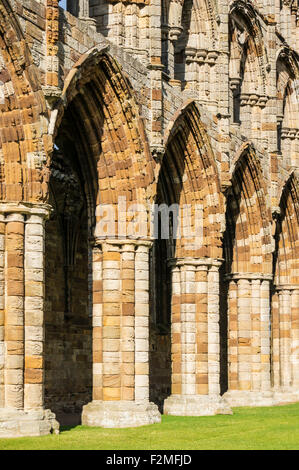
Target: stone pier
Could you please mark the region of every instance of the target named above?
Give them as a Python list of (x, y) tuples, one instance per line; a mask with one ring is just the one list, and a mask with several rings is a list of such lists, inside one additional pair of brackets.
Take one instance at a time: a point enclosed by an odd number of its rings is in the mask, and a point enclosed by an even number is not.
[(276, 287), (276, 303), (274, 313), (275, 328), (273, 342), (273, 365), (274, 373), (273, 377), (274, 395), (277, 402), (282, 403), (294, 402), (299, 400), (299, 286), (290, 284), (281, 284)]
[(243, 274), (236, 273), (227, 276), (229, 284), (228, 303), (228, 390), (223, 397), (233, 406), (269, 406), (274, 404), (273, 392), (271, 388), (270, 356), (271, 340), (270, 295), (270, 284), (273, 276), (254, 273)]
[(1, 379), (0, 398), (0, 437), (15, 437), (33, 435), (37, 436), (59, 431), (59, 425), (51, 411), (44, 409), (44, 259), (44, 228), (45, 220), (49, 215), (49, 207), (44, 205), (0, 204), (1, 285), (0, 364)]
[(220, 352), (219, 331), (219, 269), (221, 261), (209, 259), (176, 259), (171, 261), (172, 269), (172, 304), (171, 319), (172, 359), (172, 395), (164, 401), (164, 414), (190, 416), (197, 416), (221, 414), (232, 414), (230, 408), (226, 402), (220, 395), (220, 363), (219, 356)]
[(91, 426), (114, 427), (133, 427), (160, 422), (160, 414), (156, 405), (149, 402), (149, 249), (152, 242), (128, 240), (118, 241), (96, 240), (93, 250), (93, 401), (84, 407), (82, 415), (82, 424)]

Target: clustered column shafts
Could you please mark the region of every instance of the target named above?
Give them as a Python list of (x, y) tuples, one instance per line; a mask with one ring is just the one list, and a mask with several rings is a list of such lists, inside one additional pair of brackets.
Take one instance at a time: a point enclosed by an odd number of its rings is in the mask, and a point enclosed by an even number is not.
[(270, 391), (271, 385), (271, 367), (270, 363), (271, 357), (271, 310), (270, 301), (271, 281), (268, 279), (263, 279), (260, 286), (261, 292), (261, 302), (260, 306), (261, 310), (261, 320), (260, 320), (261, 338), (261, 389), (266, 392)]
[(72, 15), (77, 16), (80, 18), (84, 18), (85, 19), (89, 18), (89, 5), (90, 1), (88, 0), (67, 0), (67, 9)]
[[(60, 90), (58, 89), (59, 83), (59, 67), (58, 50), (59, 28), (59, 11), (58, 0), (47, 0), (46, 33), (46, 74), (45, 87), (44, 89), (47, 96), (47, 88), (51, 94), (51, 93), (58, 95), (60, 94)], [(57, 87), (56, 93), (54, 91)]]
[(160, 421), (160, 416), (156, 405), (149, 403), (149, 249), (152, 242), (133, 240), (96, 240), (94, 249), (93, 264), (94, 299), (93, 318), (93, 401), (84, 407), (82, 417), (83, 423), (93, 426), (116, 427), (136, 426)]
[(250, 329), (251, 317), (250, 292), (250, 281), (246, 279), (240, 279), (237, 281), (238, 289), (238, 302), (237, 304), (238, 312), (238, 378), (239, 386), (241, 390), (251, 390), (251, 356), (250, 352), (251, 338), (251, 327)]
[(249, 403), (251, 395), (253, 401), (271, 400), (271, 358), (270, 353), (271, 343), (270, 293), (271, 275), (249, 274), (239, 274), (227, 275), (229, 284), (228, 305), (228, 362), (229, 366), (228, 379), (228, 391), (224, 396), (232, 403), (241, 403), (248, 394)]
[(45, 338), (44, 323), (45, 268), (44, 264), (45, 250), (45, 215), (30, 214), (26, 217), (25, 234), (25, 312), (25, 376), (24, 409), (39, 408), (43, 407), (44, 397), (44, 342)]
[(293, 380), (292, 385), (296, 391), (299, 387), (299, 286), (293, 286), (296, 287), (292, 289), (291, 308), (292, 321), (291, 328), (291, 337), (292, 341), (291, 346), (292, 368), (292, 372)]
[(15, 213), (6, 215), (6, 234), (5, 238), (6, 252), (5, 314), (5, 347), (6, 351), (5, 364), (5, 407), (16, 409), (23, 409), (24, 405), (24, 345), (25, 333), (24, 329), (25, 325), (24, 310), (24, 228), (24, 214)]
[(142, 245), (136, 246), (135, 261), (135, 346), (135, 400), (140, 400), (149, 401), (149, 253), (150, 245)]
[[(12, 3), (0, 0), (1, 33), (0, 70), (1, 74), (0, 231), (0, 437), (46, 433), (56, 428), (54, 415), (44, 408), (45, 375), (47, 399), (58, 409), (78, 410), (91, 395), (91, 326), (88, 311), (93, 310), (93, 373), (92, 402), (84, 407), (83, 422), (90, 425), (135, 426), (159, 421), (158, 409), (149, 402), (149, 393), (160, 405), (169, 392), (171, 378), (169, 349), (171, 342), (172, 371), (171, 396), (165, 401), (165, 413), (198, 415), (230, 412), (228, 405), (268, 405), (299, 400), (298, 180), (299, 138), (298, 74), (299, 14), (298, 2), (272, 0), (218, 2), (209, 0), (194, 2), (179, 0), (67, 0), (67, 13), (59, 7), (59, 0), (16, 0)], [(153, 254), (155, 267), (172, 255), (172, 294), (168, 268), (157, 277), (166, 287), (149, 286), (149, 252), (152, 240), (96, 240), (91, 250), (94, 261), (87, 259), (88, 237), (93, 237), (96, 203), (113, 205), (120, 194), (133, 203), (166, 202), (192, 206), (190, 220), (195, 218), (203, 232), (194, 244), (157, 242), (157, 255)], [(82, 192), (82, 219), (78, 228), (76, 267), (67, 286), (74, 298), (72, 315), (64, 315), (62, 304), (67, 304), (68, 293), (58, 284), (56, 296), (55, 274), (60, 285), (63, 259), (59, 244), (64, 235), (56, 235), (61, 205), (73, 206), (66, 188), (75, 178), (74, 195)], [(45, 221), (50, 207), (37, 203), (48, 199), (55, 209), (47, 235), (47, 297), (45, 302)], [(151, 331), (149, 336), (149, 289), (155, 289)], [(53, 176), (64, 183), (53, 192)], [(45, 349), (44, 313), (47, 317), (47, 344)], [(56, 157), (58, 146), (63, 157), (62, 166)], [(169, 332), (169, 313), (171, 309), (171, 339)], [(221, 339), (219, 332), (219, 310), (221, 314)]]
[(80, 20), (86, 22), (88, 26), (92, 28), (94, 30), (96, 30), (96, 19), (90, 18), (90, 1), (88, 0), (79, 0), (78, 3), (78, 16)]
[(219, 269), (221, 260), (201, 259), (177, 259), (171, 261), (172, 269), (172, 394), (164, 403), (164, 413), (178, 415), (194, 415), (225, 413), (231, 413), (230, 408), (220, 396), (220, 356), (219, 333)]
[(285, 284), (287, 285), (280, 285), (276, 287), (276, 301), (274, 315), (275, 334), (273, 340), (275, 349), (273, 354), (274, 382), (274, 387), (277, 392), (282, 392), (298, 393), (298, 382), (299, 374), (298, 370), (299, 360), (299, 325), (298, 321), (299, 313), (299, 289), (297, 285)]
[(0, 408), (4, 408), (5, 404), (4, 372), (5, 362), (5, 228), (4, 215), (0, 214)]
[(208, 340), (208, 366), (209, 388), (209, 395), (220, 396), (220, 341), (219, 320), (220, 322), (219, 290), (220, 286), (219, 281), (219, 270), (221, 263), (215, 261), (214, 265), (210, 266), (208, 273)]
[(92, 342), (93, 366), (93, 391), (92, 396), (93, 400), (102, 400), (103, 396), (103, 382), (102, 378), (103, 372), (103, 360), (102, 339), (103, 317), (103, 274), (102, 276), (103, 268), (103, 258), (101, 245), (97, 245), (93, 247), (92, 254), (92, 288), (93, 294), (92, 301), (93, 301), (92, 310), (93, 344)]
[[(1, 430), (0, 435), (7, 437), (18, 435), (22, 436), (47, 434), (52, 430), (56, 431), (59, 427), (54, 414), (44, 408), (44, 279), (45, 269), (44, 265), (45, 219), (49, 213), (49, 207), (41, 205), (31, 205), (25, 206), (13, 204), (1, 204), (0, 247), (1, 312), (0, 333), (0, 397), (1, 407), (5, 412), (0, 415)], [(9, 433), (5, 428), (9, 422)]]
[(103, 248), (103, 306), (102, 346), (103, 348), (103, 401), (121, 400), (121, 370), (120, 335), (121, 307), (122, 296), (121, 285), (121, 255), (119, 251), (119, 247), (115, 245), (110, 246), (104, 243)]
[(290, 290), (284, 289), (279, 291), (279, 297), (280, 337), (280, 352), (281, 374), (281, 384), (282, 388), (288, 388), (291, 384), (291, 366), (290, 362), (291, 348), (291, 336), (290, 338), (291, 330), (291, 294)]
[(79, 18), (89, 18), (89, 0), (79, 0), (79, 4), (78, 13)]
[(150, 7), (151, 9), (150, 21), (151, 25), (150, 30), (150, 58), (148, 66), (150, 70), (151, 103), (151, 143), (153, 155), (158, 158), (160, 158), (163, 152), (162, 132), (163, 124), (163, 87), (162, 72), (164, 68), (162, 61), (162, 34), (160, 26), (161, 22), (161, 0), (152, 0)]

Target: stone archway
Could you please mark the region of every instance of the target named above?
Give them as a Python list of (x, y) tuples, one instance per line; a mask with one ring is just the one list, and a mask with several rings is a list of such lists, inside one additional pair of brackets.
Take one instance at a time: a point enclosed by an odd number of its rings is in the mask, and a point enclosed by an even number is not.
[[(95, 48), (81, 58), (67, 78), (62, 98), (53, 114), (56, 119), (54, 135), (58, 139), (61, 126), (65, 130), (58, 147), (63, 150), (63, 141), (69, 134), (69, 141), (73, 140), (78, 163), (72, 161), (72, 168), (78, 176), (82, 175), (81, 192), (85, 194), (85, 206), (87, 210), (90, 262), (90, 272), (93, 334), (92, 357), (92, 401), (83, 408), (83, 423), (89, 425), (111, 426), (140, 425), (160, 421), (158, 409), (148, 401), (148, 259), (151, 243), (148, 236), (148, 226), (143, 236), (130, 236), (119, 232), (118, 217), (125, 217), (125, 225), (131, 218), (129, 210), (133, 204), (145, 204), (147, 195), (154, 180), (154, 162), (149, 152), (142, 121), (131, 88), (122, 74), (120, 67), (105, 51)], [(100, 230), (103, 215), (101, 209), (108, 206), (116, 217), (112, 224), (116, 232), (110, 233)], [(123, 205), (121, 215), (119, 211), (119, 200), (121, 196)]]
[(267, 200), (267, 193), (260, 164), (254, 150), (248, 145), (244, 145), (235, 166), (232, 178), (232, 186), (227, 195), (226, 230), (224, 237), (224, 255), (225, 261), (223, 277), (223, 291), (227, 297), (226, 310), (222, 312), (222, 317), (227, 319), (228, 342), (227, 347), (227, 356), (221, 359), (227, 361), (228, 389), (224, 396), (235, 406), (253, 403), (257, 405), (265, 403), (271, 404), (270, 361), (270, 290), (272, 279), (272, 255), (271, 214)]
[(274, 272), (274, 283), (272, 299), (272, 318), (273, 322), (272, 337), (272, 383), (279, 401), (298, 401), (299, 367), (299, 326), (298, 322), (299, 302), (299, 280), (298, 275), (299, 243), (299, 214), (298, 181), (296, 173), (292, 172), (283, 188), (280, 203), (280, 214), (277, 214), (277, 221), (275, 238), (276, 247), (273, 266)]
[(32, 57), (21, 28), (8, 2), (0, 1), (0, 77), (1, 83), (0, 132), (1, 161), (0, 166), (0, 213), (1, 227), (0, 231), (2, 259), (4, 260), (1, 266), (0, 362), (4, 365), (0, 373), (0, 408), (1, 436), (10, 437), (45, 434), (57, 429), (58, 424), (50, 410), (44, 409), (44, 365), (43, 358), (44, 336), (44, 233), (45, 221), (49, 215), (49, 207), (46, 203), (48, 191), (50, 140), (47, 135), (48, 121), (48, 113), (45, 100), (42, 94), (38, 71), (33, 64)]
[(54, 412), (60, 424), (79, 424), (81, 420), (82, 407), (92, 399), (92, 307), (90, 275), (91, 271), (91, 253), (89, 245), (89, 232), (88, 205), (82, 177), (77, 162), (76, 142), (74, 146), (63, 134), (64, 124), (63, 122), (56, 141), (60, 146), (53, 151), (51, 167), (49, 203), (53, 209), (45, 227), (45, 391), (45, 406)]
[(164, 251), (162, 247), (162, 235), (156, 242), (159, 248), (156, 253), (163, 253), (162, 258), (156, 259), (156, 263), (167, 263), (168, 268), (164, 282), (168, 282), (169, 288), (163, 291), (156, 285), (156, 295), (168, 304), (169, 312), (164, 312), (169, 328), (171, 320), (171, 396), (164, 401), (164, 413), (178, 415), (205, 415), (231, 412), (220, 397), (218, 344), (219, 340), (219, 267), (221, 263), (221, 238), (224, 209), (216, 165), (209, 141), (200, 119), (200, 114), (195, 103), (190, 103), (178, 115), (167, 137), (166, 150), (161, 167), (157, 190), (157, 202), (168, 207), (175, 205), (180, 212), (174, 212), (170, 225), (170, 238), (164, 241)]

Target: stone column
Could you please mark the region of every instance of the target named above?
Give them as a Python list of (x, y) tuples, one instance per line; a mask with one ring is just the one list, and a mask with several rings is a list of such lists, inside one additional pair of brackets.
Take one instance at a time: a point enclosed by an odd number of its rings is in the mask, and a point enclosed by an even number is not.
[(271, 321), (271, 308), (270, 301), (271, 281), (265, 278), (261, 280), (260, 291), (260, 295), (261, 315), (260, 319), (261, 329), (261, 389), (267, 397), (271, 388)]
[(237, 304), (238, 312), (237, 316), (238, 336), (238, 377), (239, 389), (244, 390), (250, 390), (252, 385), (251, 380), (251, 370), (250, 372), (252, 356), (251, 355), (251, 302), (250, 281), (247, 279), (238, 279), (237, 286), (238, 284), (238, 293)]
[[(43, 383), (44, 373), (43, 347), (44, 335), (44, 222), (49, 213), (49, 207), (45, 205), (2, 203), (0, 207), (1, 220), (0, 233), (0, 290), (0, 300), (5, 313), (0, 316), (0, 362), (2, 357), (1, 391), (0, 426), (0, 437), (12, 437), (48, 434), (51, 430), (58, 431), (59, 426), (53, 413), (43, 408), (44, 398), (44, 387)], [(4, 346), (4, 362), (2, 351)]]
[(280, 378), (281, 382), (280, 384), (282, 388), (288, 390), (291, 385), (291, 364), (290, 360), (291, 352), (291, 291), (285, 288), (283, 289), (279, 289), (279, 315), (280, 337)]
[(0, 214), (0, 409), (5, 407), (5, 398), (4, 377), (5, 355), (5, 334), (4, 327), (5, 321), (4, 317), (5, 313), (5, 275), (4, 271), (5, 267), (5, 221), (4, 223), (5, 218), (3, 214)]
[(151, 103), (151, 111), (150, 115), (151, 123), (151, 135), (150, 139), (151, 143), (151, 151), (154, 157), (159, 160), (164, 152), (163, 135), (162, 131), (163, 127), (163, 119), (164, 115), (163, 110), (163, 84), (162, 73), (164, 69), (164, 65), (162, 63), (162, 36), (161, 19), (162, 15), (161, 0), (151, 0), (149, 8), (149, 54), (150, 62), (147, 67), (150, 71)]
[(228, 292), (228, 323), (227, 321), (228, 329), (228, 360), (229, 364), (228, 371), (228, 390), (238, 390), (238, 314), (237, 302), (238, 296), (238, 286), (236, 281), (232, 279), (229, 283)]
[(18, 410), (22, 410), (24, 406), (24, 329), (25, 324), (24, 311), (24, 233), (25, 215), (20, 213), (7, 213), (6, 218), (5, 251), (5, 345), (5, 408)]
[(89, 0), (67, 0), (67, 11), (69, 11), (72, 15), (77, 17), (82, 21), (84, 21), (87, 25), (88, 26), (94, 28), (92, 29), (96, 29), (96, 20), (92, 18), (90, 18), (89, 11)]
[(220, 320), (219, 301), (219, 268), (221, 263), (214, 262), (209, 268), (207, 275), (208, 296), (207, 301), (208, 327), (208, 391), (210, 396), (220, 396), (220, 337), (219, 324)]
[(270, 360), (271, 323), (270, 316), (270, 283), (273, 276), (252, 273), (242, 274), (237, 273), (228, 276), (229, 281), (228, 318), (228, 391), (223, 395), (232, 406), (271, 405), (273, 401), (273, 395), (271, 391)]
[(164, 413), (172, 415), (191, 416), (222, 414), (230, 414), (231, 410), (220, 396), (220, 350), (219, 327), (219, 271), (220, 261), (211, 259), (171, 259), (172, 274), (172, 395), (164, 401)]
[(258, 354), (262, 354), (261, 350), (263, 346), (261, 345), (263, 324), (262, 317), (262, 306), (260, 305), (261, 299), (261, 287), (260, 280), (253, 279), (251, 282), (251, 308), (249, 314), (249, 323), (251, 327), (249, 332), (251, 345), (249, 360), (249, 368), (251, 364), (252, 388), (254, 390), (262, 390), (262, 369), (263, 364), (261, 359), (259, 362)]
[(79, 6), (78, 10), (79, 14), (78, 13), (79, 18), (89, 18), (89, 0), (79, 0)]
[(103, 257), (101, 245), (94, 245), (92, 252), (92, 314), (93, 338), (92, 348), (93, 358), (93, 386), (92, 397), (94, 401), (102, 400), (103, 396), (103, 355), (102, 340), (103, 318)]
[(299, 286), (292, 286), (294, 287), (291, 291), (291, 349), (292, 371), (292, 385), (295, 390), (299, 395)]
[(279, 388), (280, 384), (280, 350), (279, 327), (279, 296), (277, 291), (273, 289), (271, 307), (271, 350), (272, 378), (271, 376), (272, 381), (272, 385), (274, 389)]
[(278, 402), (286, 402), (297, 401), (299, 398), (299, 312), (299, 285), (286, 284), (277, 286), (276, 291), (278, 294), (278, 310), (279, 358), (278, 362), (279, 366), (279, 373), (274, 384), (275, 390), (275, 397)]
[(149, 402), (149, 249), (152, 242), (132, 240), (96, 240), (93, 252), (93, 369), (93, 401), (83, 408), (82, 423), (91, 426), (114, 427), (132, 427), (155, 423), (161, 421), (157, 406)]
[(24, 391), (24, 409), (37, 409), (43, 407), (44, 396), (44, 307), (45, 285), (45, 269), (44, 265), (45, 249), (45, 214), (37, 214), (31, 213), (26, 216), (25, 233), (25, 257), (24, 270), (25, 292), (24, 318), (25, 330), (24, 339), (25, 355), (24, 374), (25, 372)]

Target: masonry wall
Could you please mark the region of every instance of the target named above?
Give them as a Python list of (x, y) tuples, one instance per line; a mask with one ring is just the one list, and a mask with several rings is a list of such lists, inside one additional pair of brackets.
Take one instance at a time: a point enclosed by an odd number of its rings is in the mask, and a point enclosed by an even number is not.
[[(172, 413), (228, 412), (222, 398), (223, 393), (231, 404), (270, 404), (298, 399), (299, 296), (298, 292), (299, 200), (298, 177), (299, 146), (298, 55), (299, 33), (299, 1), (199, 0), (195, 2), (170, 0), (131, 1), (75, 0), (70, 12), (60, 9), (58, 0), (0, 0), (0, 77), (3, 102), (0, 106), (0, 388), (1, 418), (9, 410), (21, 416), (29, 410), (49, 408), (58, 414), (79, 412), (89, 401), (86, 422), (100, 425), (97, 417), (131, 410), (126, 422), (148, 423), (160, 418), (148, 399)], [(172, 240), (151, 259), (154, 244), (148, 225), (144, 236), (100, 237), (94, 225), (101, 220), (97, 210), (104, 202), (116, 208), (119, 195), (128, 203), (190, 204), (192, 229), (198, 221), (201, 231), (197, 239)], [(141, 421), (135, 406), (137, 401), (143, 408)], [(53, 428), (53, 415), (48, 421), (46, 410), (42, 417)]]
[(75, 262), (72, 273), (71, 294), (71, 311), (66, 311), (66, 303), (65, 280), (62, 231), (57, 214), (54, 213), (46, 225), (46, 250), (47, 254), (45, 287), (46, 291), (45, 318), (45, 400), (46, 406), (53, 410), (59, 418), (66, 419), (63, 415), (80, 414), (82, 410), (82, 406), (90, 401), (92, 386), (92, 345), (91, 320), (89, 308), (88, 285), (88, 260), (86, 223), (81, 225), (79, 236)]

